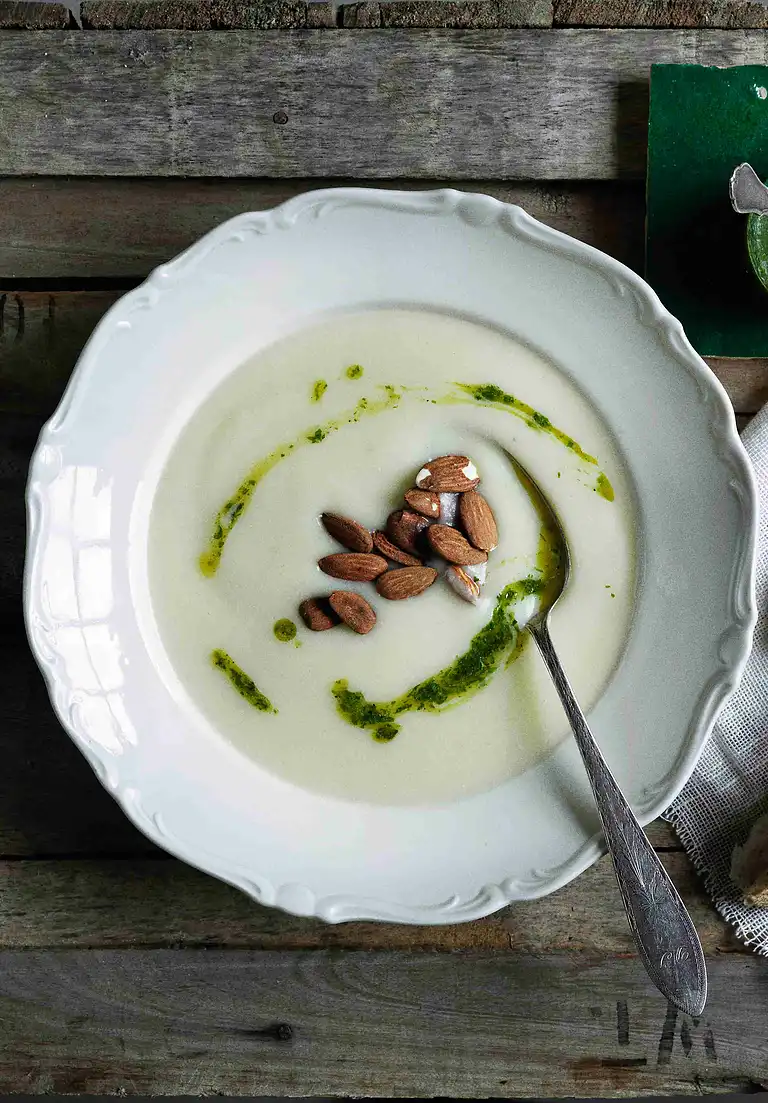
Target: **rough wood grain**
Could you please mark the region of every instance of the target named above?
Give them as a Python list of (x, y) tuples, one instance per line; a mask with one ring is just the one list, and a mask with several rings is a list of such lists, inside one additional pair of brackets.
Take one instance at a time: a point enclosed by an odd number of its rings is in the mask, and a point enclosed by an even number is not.
[(0, 30), (38, 30), (63, 29), (72, 25), (69, 8), (63, 4), (48, 2), (24, 2), (24, 0), (0, 0)]
[[(267, 209), (314, 187), (355, 185), (353, 180), (217, 181), (158, 179), (24, 179), (0, 178), (0, 282), (20, 279), (144, 277), (153, 267), (177, 254), (214, 226), (243, 211)], [(366, 181), (366, 186), (423, 189), (452, 186), (482, 192), (523, 207), (529, 214), (604, 251), (639, 271), (643, 263), (644, 186), (638, 183), (590, 182), (561, 184), (437, 181)], [(40, 209), (45, 209), (45, 221), (39, 218)]]
[[(255, 904), (242, 893), (173, 860), (0, 860), (0, 949), (40, 948), (201, 947), (235, 947), (278, 950), (314, 949), (440, 951), (479, 949), (537, 954), (563, 950), (601, 955), (635, 954), (635, 948), (623, 910), (610, 859), (606, 857), (571, 884), (546, 899), (518, 904), (484, 920), (468, 924), (423, 927), (393, 924), (353, 923), (331, 926), (316, 921), (292, 917)], [(682, 852), (666, 852), (662, 859), (687, 905), (707, 954), (746, 952), (716, 913)]]
[(0, 175), (317, 176), (520, 179), (579, 179), (640, 178), (644, 175), (649, 66), (655, 62), (727, 65), (765, 62), (768, 43), (760, 31), (536, 31), (488, 31), (358, 32), (346, 35), (321, 31), (255, 35), (248, 32), (104, 31), (97, 38), (79, 31), (0, 37)]
[(767, 964), (753, 956), (724, 955), (710, 962), (711, 996), (704, 1017), (698, 1023), (667, 1009), (634, 957), (601, 961), (586, 954), (530, 956), (511, 953), (421, 954), (110, 951), (100, 952), (0, 953), (0, 1006), (4, 1043), (0, 1063), (0, 1092), (60, 1093), (423, 1096), (486, 1098), (698, 1094), (752, 1089), (768, 1078), (763, 1015)]
[(764, 3), (751, 0), (555, 0), (554, 13), (554, 26), (580, 26), (614, 28), (641, 27), (668, 28), (704, 28), (715, 29), (768, 28), (768, 10)]
[(711, 357), (704, 357), (706, 361), (727, 391), (735, 410), (739, 414), (754, 414), (768, 402), (768, 358), (757, 358), (748, 360)]
[(332, 3), (303, 2), (303, 0), (82, 0), (80, 11), (83, 28), (87, 30), (120, 29), (142, 29), (219, 30), (223, 29), (276, 30), (336, 27), (336, 14)]
[(395, 0), (391, 2), (371, 1), (345, 4), (342, 9), (342, 25), (347, 28), (393, 27), (415, 29), (435, 28), (452, 29), (475, 29), (529, 27), (548, 27), (552, 25), (553, 11), (552, 0), (454, 0)]

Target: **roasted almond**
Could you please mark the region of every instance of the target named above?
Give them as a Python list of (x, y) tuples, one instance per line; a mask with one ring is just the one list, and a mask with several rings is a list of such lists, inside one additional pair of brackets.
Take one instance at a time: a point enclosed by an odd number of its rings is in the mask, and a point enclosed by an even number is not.
[(323, 557), (318, 561), (318, 565), (323, 572), (333, 577), (350, 581), (371, 581), (388, 569), (387, 561), (378, 554), (351, 553), (336, 553)]
[(376, 588), (379, 594), (387, 600), (401, 600), (417, 596), (425, 591), (437, 579), (437, 571), (432, 568), (421, 566), (413, 566), (393, 569), (382, 575), (377, 579)]
[(478, 491), (474, 490), (461, 495), (458, 509), (460, 522), (463, 529), (470, 542), (476, 547), (486, 552), (492, 551), (498, 545), (498, 531), (493, 511), (485, 498)]
[(481, 563), (487, 561), (487, 553), (472, 546), (461, 532), (449, 526), (437, 524), (429, 527), (427, 537), (433, 550), (450, 563), (463, 566)]
[(405, 493), (404, 498), (409, 507), (414, 511), (433, 520), (439, 520), (441, 513), (441, 505), (439, 493), (417, 489), (410, 489)]
[(430, 460), (419, 472), (415, 481), (419, 489), (440, 493), (445, 492), (464, 492), (474, 489), (480, 481), (475, 465), (467, 456), (455, 455), (447, 455)]
[(413, 555), (419, 555), (419, 536), (429, 523), (426, 518), (417, 513), (404, 510), (400, 510), (390, 514), (387, 521), (386, 532), (388, 537), (396, 546)]
[(368, 634), (376, 623), (376, 614), (372, 607), (362, 595), (349, 591), (342, 590), (331, 593), (329, 600), (332, 609), (345, 624), (358, 634)]
[(310, 598), (303, 600), (299, 607), (299, 613), (306, 626), (312, 631), (318, 632), (327, 630), (339, 624), (339, 619), (331, 607), (327, 598)]
[(321, 522), (328, 533), (339, 543), (353, 552), (370, 553), (373, 548), (373, 540), (370, 532), (357, 522), (350, 518), (332, 513), (324, 512), (321, 516)]
[(381, 555), (392, 561), (400, 564), (404, 566), (422, 566), (421, 560), (407, 552), (399, 548), (391, 542), (383, 532), (373, 532), (373, 538), (374, 546)]

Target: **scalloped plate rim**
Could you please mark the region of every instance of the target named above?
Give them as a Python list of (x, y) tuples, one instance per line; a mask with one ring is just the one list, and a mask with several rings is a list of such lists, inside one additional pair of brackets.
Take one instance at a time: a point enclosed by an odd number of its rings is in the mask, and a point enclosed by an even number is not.
[[(291, 229), (289, 217), (311, 212), (318, 216), (326, 203), (382, 207), (415, 214), (461, 214), (459, 207), (475, 205), (510, 218), (503, 230), (547, 243), (557, 252), (613, 278), (651, 308), (651, 318), (642, 322), (659, 328), (675, 360), (696, 379), (705, 398), (717, 403), (724, 454), (717, 459), (730, 465), (744, 495), (751, 524), (744, 530), (731, 581), (731, 605), (735, 605), (734, 590), (746, 590), (745, 609), (733, 617), (727, 631), (738, 634), (736, 653), (714, 673), (702, 690), (681, 755), (668, 774), (654, 786), (658, 796), (637, 814), (644, 826), (659, 816), (677, 796), (692, 773), (722, 707), (738, 685), (748, 658), (757, 617), (754, 578), (757, 531), (757, 485), (738, 435), (732, 407), (724, 387), (689, 342), (679, 321), (665, 308), (652, 288), (631, 269), (603, 252), (539, 221), (519, 207), (479, 192), (447, 189), (407, 191), (355, 187), (314, 189), (266, 210), (240, 213), (212, 229), (172, 259), (157, 266), (142, 283), (119, 298), (103, 316), (85, 344), (57, 407), (41, 428), (30, 464), (25, 494), (28, 532), (23, 578), (24, 623), (31, 650), (41, 670), (55, 714), (100, 781), (135, 826), (154, 843), (191, 866), (239, 889), (252, 899), (292, 914), (321, 919), (328, 923), (370, 920), (418, 925), (466, 922), (487, 916), (514, 902), (541, 898), (571, 882), (607, 852), (602, 834), (593, 835), (568, 859), (549, 870), (532, 870), (530, 877), (483, 886), (473, 899), (410, 905), (340, 894), (320, 898), (306, 890), (312, 900), (312, 909), (294, 908), (280, 895), (287, 886), (273, 886), (268, 901), (256, 878), (206, 860), (160, 829), (154, 819), (142, 814), (134, 790), (121, 788), (119, 776), (113, 779), (99, 751), (67, 716), (61, 697), (62, 686), (34, 626), (33, 591), (46, 525), (43, 485), (47, 467), (43, 451), (65, 427), (78, 393), (89, 370), (97, 363), (96, 348), (112, 331), (117, 313), (133, 313), (145, 296), (159, 293), (168, 276), (183, 274), (185, 266), (202, 259), (239, 230), (252, 231), (255, 221), (271, 229)], [(41, 514), (34, 518), (36, 500)]]

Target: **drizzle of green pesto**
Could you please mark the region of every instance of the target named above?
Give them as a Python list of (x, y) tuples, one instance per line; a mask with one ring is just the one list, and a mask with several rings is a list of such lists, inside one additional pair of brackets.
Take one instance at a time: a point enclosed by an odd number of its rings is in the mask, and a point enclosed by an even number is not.
[(256, 487), (263, 477), (296, 447), (296, 442), (291, 442), (278, 447), (251, 468), (248, 474), (232, 496), (223, 505), (214, 518), (213, 529), (207, 548), (200, 556), (198, 562), (202, 574), (207, 577), (212, 577), (218, 568), (225, 543), (227, 539), (247, 507)]
[(362, 692), (350, 689), (347, 680), (341, 678), (332, 685), (331, 690), (340, 716), (352, 726), (368, 731), (377, 742), (390, 742), (401, 729), (395, 718), (409, 712), (425, 712), (436, 713), (467, 700), (485, 687), (499, 668), (518, 646), (519, 629), (509, 607), (529, 594), (541, 594), (546, 586), (544, 580), (530, 576), (520, 581), (507, 585), (498, 596), (491, 619), (472, 639), (468, 648), (447, 667), (414, 686), (399, 697), (385, 702), (369, 701)]
[(311, 402), (316, 403), (320, 401), (328, 388), (328, 383), (322, 379), (317, 379), (313, 385), (311, 393)]
[(611, 483), (605, 474), (601, 473), (597, 478), (595, 488), (596, 492), (608, 501), (612, 503), (615, 499), (615, 493)]
[(247, 508), (257, 486), (268, 473), (294, 450), (307, 444), (318, 444), (346, 424), (359, 421), (362, 416), (372, 415), (396, 408), (402, 397), (402, 392), (387, 384), (381, 388), (385, 395), (380, 398), (361, 398), (353, 409), (344, 412), (337, 418), (300, 434), (296, 439), (279, 446), (254, 465), (234, 493), (224, 504), (214, 517), (212, 532), (206, 550), (199, 556), (198, 565), (204, 577), (212, 577), (218, 569), (227, 539)]
[(546, 433), (574, 452), (585, 462), (597, 465), (597, 459), (587, 453), (569, 436), (552, 424), (550, 420), (527, 403), (513, 396), (494, 384), (470, 384), (456, 383), (455, 385), (462, 391), (471, 396), (473, 400), (488, 405), (504, 408), (528, 423), (532, 427)]
[(346, 368), (345, 375), (351, 380), (356, 380), (362, 377), (364, 370), (362, 366), (358, 364), (353, 364)]
[(273, 632), (276, 638), (282, 642), (291, 642), (296, 636), (297, 632), (297, 628), (294, 622), (286, 618), (282, 618), (275, 622), (273, 628)]
[(234, 661), (227, 653), (218, 649), (211, 652), (211, 661), (216, 668), (222, 671), (238, 694), (255, 708), (261, 711), (276, 714), (278, 710), (274, 708), (268, 698), (258, 689), (253, 681)]

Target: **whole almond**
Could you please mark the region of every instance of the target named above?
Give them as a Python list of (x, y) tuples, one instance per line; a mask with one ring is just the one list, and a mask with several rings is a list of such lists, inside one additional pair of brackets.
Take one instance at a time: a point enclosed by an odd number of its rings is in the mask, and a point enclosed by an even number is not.
[(306, 626), (312, 631), (318, 632), (327, 630), (336, 626), (339, 622), (339, 618), (333, 611), (327, 599), (323, 598), (310, 598), (302, 601), (299, 607), (299, 613)]
[(336, 540), (351, 551), (362, 553), (370, 553), (373, 548), (373, 540), (370, 532), (357, 522), (350, 518), (332, 513), (324, 512), (321, 516), (321, 521), (327, 532)]
[(447, 455), (430, 460), (419, 472), (415, 481), (418, 489), (439, 492), (462, 492), (474, 489), (480, 482), (475, 466), (467, 456), (455, 455)]
[(376, 554), (354, 553), (336, 553), (323, 557), (318, 561), (318, 565), (323, 572), (333, 577), (350, 581), (372, 581), (389, 568), (385, 559)]
[(383, 532), (373, 532), (373, 538), (374, 546), (381, 555), (392, 561), (405, 566), (422, 566), (421, 560), (407, 552), (399, 548), (391, 542)]
[(492, 551), (498, 545), (498, 531), (493, 511), (485, 498), (478, 491), (474, 490), (462, 495), (459, 500), (459, 516), (460, 522), (470, 542), (476, 547), (486, 552)]
[(328, 599), (333, 610), (343, 622), (357, 633), (363, 635), (371, 631), (376, 622), (376, 614), (372, 607), (362, 595), (350, 591), (340, 590), (332, 593)]
[(459, 531), (449, 526), (437, 524), (429, 527), (427, 537), (432, 548), (446, 560), (450, 563), (463, 566), (481, 563), (487, 561), (487, 553), (473, 547)]
[(419, 555), (419, 536), (429, 523), (426, 518), (417, 513), (404, 510), (400, 510), (390, 514), (387, 521), (386, 532), (388, 537), (396, 546), (413, 555)]
[(432, 568), (421, 566), (413, 566), (393, 569), (382, 575), (377, 579), (376, 588), (379, 594), (387, 600), (401, 600), (417, 596), (431, 586), (437, 577), (437, 571)]
[(414, 511), (433, 520), (439, 520), (441, 515), (441, 505), (439, 493), (416, 489), (410, 489), (404, 494), (404, 498), (409, 507)]

